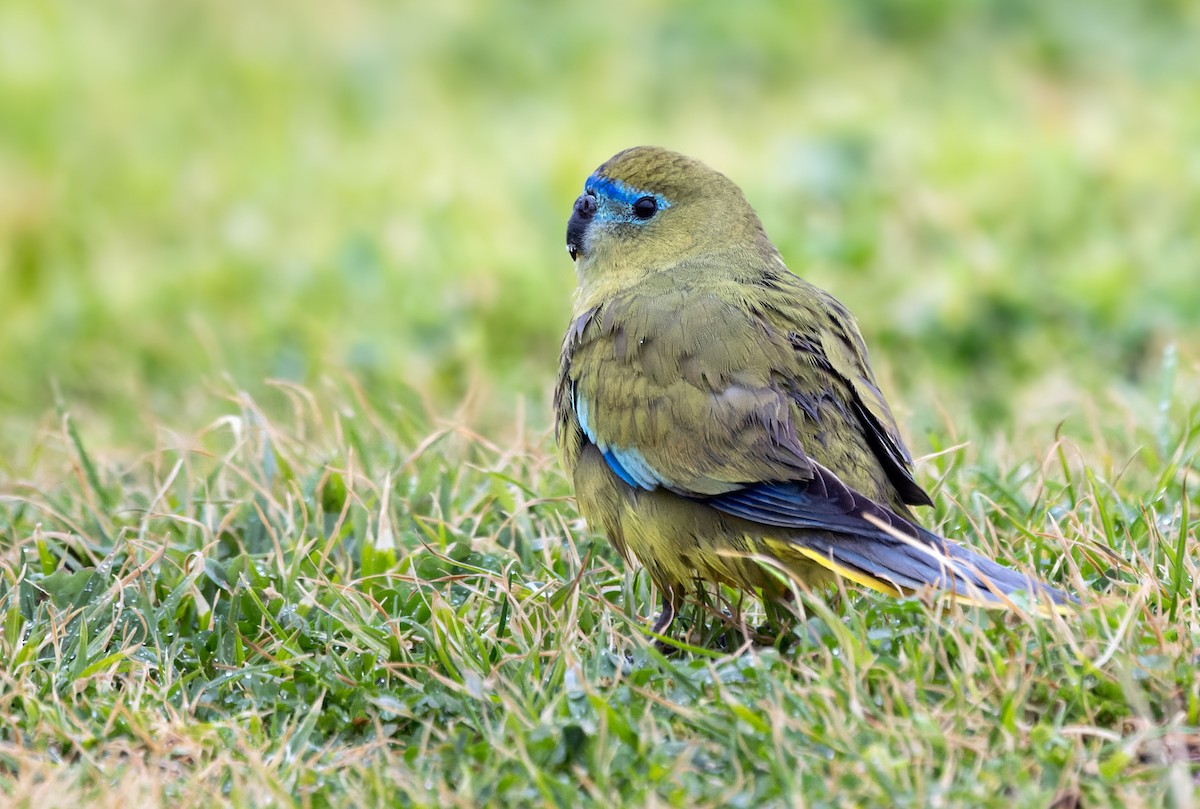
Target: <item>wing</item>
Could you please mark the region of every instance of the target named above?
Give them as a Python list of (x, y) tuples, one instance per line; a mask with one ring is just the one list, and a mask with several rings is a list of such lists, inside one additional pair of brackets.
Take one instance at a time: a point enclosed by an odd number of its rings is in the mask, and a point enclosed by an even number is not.
[(727, 279), (703, 266), (652, 276), (636, 288), (578, 316), (564, 344), (557, 404), (560, 416), (569, 409), (582, 439), (598, 445), (629, 484), (649, 489), (662, 486), (681, 494), (716, 494), (757, 483), (811, 480), (813, 460), (825, 466), (854, 488), (883, 504), (928, 504), (929, 498), (912, 477), (911, 460), (869, 368), (862, 340), (852, 318), (837, 301), (783, 269), (744, 281)]
[(615, 472), (630, 485), (648, 490), (663, 487), (684, 496), (721, 494), (758, 481), (800, 481), (812, 479), (812, 466), (797, 428), (797, 407), (774, 368), (791, 349), (778, 341), (765, 340), (762, 327), (719, 296), (694, 294), (677, 283), (651, 278), (637, 291), (582, 314), (567, 334), (557, 397), (560, 417), (560, 445), (566, 432), (577, 429), (576, 438), (597, 445)]
[(853, 317), (838, 300), (789, 273), (778, 279), (778, 293), (794, 295), (790, 287), (800, 287), (803, 295), (819, 297), (824, 302), (815, 316), (822, 318), (820, 330), (813, 330), (813, 321), (799, 322), (789, 315), (795, 310), (784, 305), (774, 309), (774, 318), (785, 328), (796, 351), (807, 356), (809, 362), (841, 380), (849, 390), (849, 406), (869, 443), (872, 451), (902, 501), (911, 505), (933, 505), (930, 497), (915, 480), (912, 473), (912, 457), (901, 439), (897, 425), (869, 366), (866, 347)]

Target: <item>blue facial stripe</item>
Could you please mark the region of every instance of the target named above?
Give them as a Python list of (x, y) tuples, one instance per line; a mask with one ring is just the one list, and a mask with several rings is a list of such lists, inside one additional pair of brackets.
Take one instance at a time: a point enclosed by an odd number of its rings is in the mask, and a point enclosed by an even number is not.
[(647, 196), (653, 197), (657, 201), (659, 209), (670, 207), (670, 202), (660, 194), (651, 193), (634, 188), (619, 180), (615, 180), (598, 174), (593, 174), (587, 181), (584, 189), (594, 194), (599, 198), (605, 198), (623, 207), (629, 207), (640, 198)]

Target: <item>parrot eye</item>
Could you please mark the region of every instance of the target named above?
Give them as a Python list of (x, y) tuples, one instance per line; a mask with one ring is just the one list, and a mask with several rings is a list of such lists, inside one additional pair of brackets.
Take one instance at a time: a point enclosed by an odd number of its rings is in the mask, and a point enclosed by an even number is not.
[(658, 204), (656, 198), (649, 196), (645, 196), (638, 199), (633, 205), (632, 211), (637, 218), (645, 220), (650, 218), (658, 211)]

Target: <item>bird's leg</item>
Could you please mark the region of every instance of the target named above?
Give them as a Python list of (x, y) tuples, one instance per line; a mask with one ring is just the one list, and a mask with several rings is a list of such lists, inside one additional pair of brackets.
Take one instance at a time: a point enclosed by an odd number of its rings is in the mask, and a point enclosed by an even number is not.
[(667, 639), (666, 635), (678, 613), (679, 600), (675, 588), (661, 588), (661, 609), (651, 628), (651, 632), (663, 636), (655, 640), (654, 645), (657, 651), (664, 656), (672, 656), (679, 651), (678, 647), (671, 641)]
[(676, 616), (677, 612), (674, 595), (671, 590), (663, 589), (661, 596), (661, 610), (654, 623), (651, 628), (651, 632), (659, 635), (663, 635), (668, 631)]

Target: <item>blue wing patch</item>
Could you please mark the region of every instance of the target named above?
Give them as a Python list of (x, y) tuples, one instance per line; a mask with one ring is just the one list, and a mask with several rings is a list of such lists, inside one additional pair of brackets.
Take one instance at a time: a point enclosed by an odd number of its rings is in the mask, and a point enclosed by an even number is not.
[(619, 449), (611, 447), (601, 448), (602, 454), (611, 470), (629, 485), (651, 491), (663, 484), (661, 477), (646, 461), (640, 452), (635, 449)]
[(601, 452), (610, 469), (624, 482), (633, 487), (652, 491), (665, 483), (659, 474), (654, 470), (636, 448), (616, 448), (597, 440), (590, 424), (590, 406), (585, 398), (575, 396), (574, 400), (576, 415), (584, 434)]
[(612, 471), (628, 485), (632, 487), (637, 487), (639, 485), (628, 471), (624, 467), (615, 455), (611, 450), (606, 450), (601, 452), (606, 462)]

